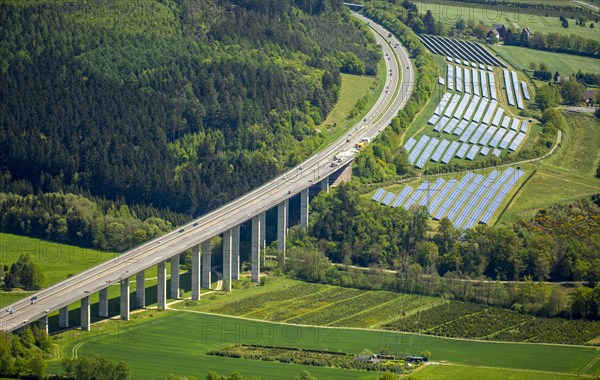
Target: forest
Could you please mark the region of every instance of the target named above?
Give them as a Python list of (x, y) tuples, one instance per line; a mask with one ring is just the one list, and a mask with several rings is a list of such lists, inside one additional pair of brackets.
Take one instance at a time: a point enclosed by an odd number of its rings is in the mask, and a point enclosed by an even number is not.
[(24, 2), (14, 0), (0, 3), (0, 144), (0, 170), (10, 183), (6, 186), (23, 196), (68, 192), (198, 216), (247, 191), (311, 154), (325, 138), (316, 127), (338, 100), (341, 73), (376, 75), (380, 53), (366, 26), (353, 19), (340, 0), (298, 0), (274, 1), (203, 0), (71, 2)]

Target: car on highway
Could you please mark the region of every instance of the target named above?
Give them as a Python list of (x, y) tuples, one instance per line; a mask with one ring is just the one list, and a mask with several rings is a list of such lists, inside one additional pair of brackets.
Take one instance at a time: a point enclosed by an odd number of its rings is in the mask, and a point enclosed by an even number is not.
[(185, 231), (183, 228), (179, 230), (179, 233), (183, 233)]
[(31, 304), (35, 304), (37, 302), (38, 298), (37, 296), (33, 296), (30, 301), (31, 301)]
[(192, 225), (194, 226), (198, 226), (198, 222), (196, 222)]
[(14, 308), (10, 307), (9, 306), (6, 310), (6, 312), (10, 313), (8, 314), (13, 314), (14, 312)]

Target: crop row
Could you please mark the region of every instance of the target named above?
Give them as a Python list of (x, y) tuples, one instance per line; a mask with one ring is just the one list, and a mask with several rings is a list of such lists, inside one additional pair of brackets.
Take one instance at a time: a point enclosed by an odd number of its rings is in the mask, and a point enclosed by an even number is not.
[(456, 319), (442, 325), (439, 325), (427, 331), (427, 333), (440, 336), (472, 338), (480, 338), (511, 327), (523, 322), (532, 318), (531, 316), (528, 316), (503, 309), (490, 308), (477, 313), (471, 314), (459, 319)]
[(347, 288), (327, 287), (322, 291), (280, 302), (261, 309), (256, 310), (250, 313), (246, 314), (246, 317), (274, 321), (283, 321), (315, 310), (335, 302), (355, 297), (367, 291)]
[(255, 310), (263, 308), (271, 302), (278, 302), (294, 298), (303, 296), (307, 294), (315, 293), (322, 289), (322, 286), (317, 284), (303, 283), (294, 283), (289, 286), (268, 292), (237, 299), (227, 303), (216, 306), (210, 311), (218, 313), (233, 315), (243, 315), (251, 312)]
[(354, 327), (376, 327), (387, 321), (398, 319), (424, 309), (436, 306), (445, 301), (438, 297), (431, 297), (408, 295), (402, 295), (387, 303), (378, 306), (372, 309), (366, 311), (335, 322), (331, 325), (337, 326)]
[(428, 330), (437, 326), (466, 316), (484, 310), (485, 306), (473, 303), (457, 302), (450, 302), (426, 310), (420, 311), (410, 316), (389, 323), (383, 326), (387, 329), (403, 331), (420, 332)]
[(386, 302), (387, 302), (399, 296), (395, 293), (382, 291), (366, 292), (356, 297), (335, 303), (328, 306), (300, 316), (287, 321), (293, 323), (315, 325), (328, 325), (340, 319), (348, 317), (357, 313)]
[[(584, 344), (588, 341), (600, 336), (600, 322), (582, 321), (584, 320), (562, 320), (565, 322), (552, 329), (547, 329), (542, 333), (527, 340), (531, 342), (557, 343), (566, 344)], [(542, 320), (546, 321), (549, 319), (544, 319)]]

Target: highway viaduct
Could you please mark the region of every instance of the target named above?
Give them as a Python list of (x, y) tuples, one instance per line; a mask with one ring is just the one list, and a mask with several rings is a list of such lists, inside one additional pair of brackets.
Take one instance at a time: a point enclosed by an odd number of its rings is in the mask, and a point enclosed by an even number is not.
[[(382, 93), (365, 118), (333, 143), (300, 164), (248, 193), (162, 236), (122, 253), (116, 259), (107, 261), (10, 305), (12, 313), (2, 309), (0, 316), (0, 331), (14, 331), (35, 322), (48, 332), (48, 314), (59, 310), (59, 327), (70, 328), (68, 306), (77, 302), (81, 303), (81, 329), (89, 331), (91, 323), (90, 294), (99, 293), (99, 317), (109, 317), (108, 300), (108, 287), (118, 283), (120, 287), (120, 317), (124, 320), (130, 319), (130, 280), (135, 277), (136, 286), (135, 307), (144, 308), (146, 304), (145, 270), (157, 266), (157, 308), (167, 308), (168, 290), (170, 298), (178, 298), (180, 285), (179, 270), (179, 254), (191, 248), (192, 300), (200, 300), (200, 288), (209, 288), (211, 281), (211, 239), (219, 235), (223, 236), (223, 282), (227, 290), (231, 290), (231, 281), (240, 278), (240, 225), (251, 220), (251, 281), (259, 281), (260, 274), (261, 252), (265, 246), (265, 215), (268, 210), (277, 208), (277, 238), (279, 251), (284, 254), (288, 226), (289, 198), (300, 195), (300, 227), (306, 229), (308, 225), (309, 211), (309, 189), (314, 186), (328, 192), (330, 184), (330, 176), (350, 165), (358, 151), (353, 147), (364, 138), (372, 139), (386, 127), (406, 103), (413, 89), (415, 70), (404, 47), (382, 27), (360, 15), (354, 15), (369, 25), (383, 51), (386, 68), (386, 81)], [(167, 260), (171, 262), (171, 288), (167, 289)]]

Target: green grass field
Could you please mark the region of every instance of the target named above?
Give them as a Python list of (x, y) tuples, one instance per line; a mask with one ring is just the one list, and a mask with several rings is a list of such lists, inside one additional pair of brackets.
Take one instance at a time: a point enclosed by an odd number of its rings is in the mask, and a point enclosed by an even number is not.
[(546, 64), (551, 72), (558, 72), (563, 75), (571, 75), (579, 70), (588, 73), (598, 73), (598, 60), (591, 58), (573, 55), (534, 50), (516, 46), (510, 46), (498, 45), (490, 48), (496, 51), (500, 57), (519, 70), (529, 70), (531, 62), (537, 64), (542, 63)]
[[(449, 27), (453, 27), (460, 18), (466, 21), (471, 20), (476, 24), (482, 21), (489, 26), (496, 24), (503, 24), (514, 31), (517, 29), (523, 30), (527, 26), (533, 33), (540, 32), (545, 34), (550, 33), (557, 33), (568, 36), (572, 34), (582, 37), (600, 40), (600, 33), (595, 29), (600, 25), (596, 25), (594, 29), (589, 28), (589, 21), (583, 28), (575, 24), (575, 20), (569, 20), (570, 24), (570, 28), (563, 28), (560, 20), (558, 16), (553, 16), (545, 17), (544, 10), (532, 9), (523, 9), (519, 11), (514, 8), (506, 9), (500, 6), (479, 6), (475, 4), (468, 4), (456, 5), (456, 3), (422, 2), (415, 2), (418, 8), (420, 13), (425, 14), (427, 10), (431, 10), (436, 20), (441, 22)], [(584, 16), (590, 20), (591, 15), (588, 14)]]
[[(424, 350), (431, 351), (432, 360), (449, 362), (475, 367), (480, 366), (567, 373), (578, 373), (597, 356), (597, 350), (591, 348), (547, 345), (494, 343), (447, 339), (428, 336), (382, 331), (295, 326), (216, 315), (176, 311), (156, 312), (149, 311), (135, 316), (141, 321), (126, 323), (114, 321), (94, 326), (91, 332), (83, 334), (71, 332), (57, 337), (63, 358), (75, 355), (99, 355), (110, 359), (127, 361), (132, 369), (133, 378), (162, 379), (171, 373), (201, 377), (211, 369), (225, 374), (237, 369), (243, 376), (259, 375), (262, 379), (282, 379), (295, 377), (302, 369), (307, 369), (318, 378), (331, 379), (370, 379), (379, 378), (377, 373), (302, 366), (209, 356), (203, 355), (209, 349), (235, 343), (245, 343), (325, 350), (353, 353), (360, 353), (366, 348), (376, 352), (384, 348), (393, 353), (419, 353)], [(56, 361), (49, 363), (48, 373), (60, 371), (60, 363)]]
[(576, 375), (572, 375), (522, 370), (491, 368), (472, 367), (455, 365), (428, 365), (414, 374), (413, 377), (417, 379), (429, 380), (446, 379), (477, 380), (481, 379), (492, 380), (546, 380), (550, 378), (557, 380), (562, 380), (581, 379), (581, 377)]
[(504, 214), (500, 217), (499, 224), (510, 224), (518, 220), (532, 218), (540, 208), (545, 208), (557, 203), (568, 203), (600, 193), (600, 179), (594, 177), (596, 168), (600, 158), (600, 152), (598, 148), (600, 144), (600, 122), (591, 115), (565, 112), (569, 127), (564, 131), (562, 144), (552, 157), (534, 165), (524, 165), (525, 170), (537, 170), (536, 174), (527, 182), (513, 200)]

